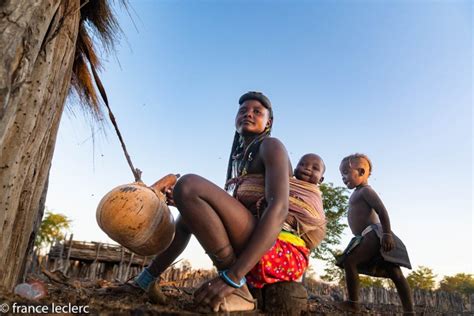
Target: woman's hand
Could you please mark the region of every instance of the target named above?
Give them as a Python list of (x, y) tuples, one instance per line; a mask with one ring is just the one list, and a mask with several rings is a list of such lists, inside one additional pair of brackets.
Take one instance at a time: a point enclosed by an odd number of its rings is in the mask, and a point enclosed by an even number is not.
[(168, 174), (156, 182), (152, 185), (150, 187), (160, 198), (161, 200), (164, 196), (166, 204), (170, 205), (171, 206), (175, 206), (175, 203), (173, 197), (173, 191), (174, 187), (177, 182), (177, 181), (180, 176), (180, 174)]
[(194, 292), (194, 299), (197, 304), (206, 305), (210, 306), (214, 312), (219, 312), (219, 306), (222, 302), (224, 298), (231, 294), (235, 289), (223, 281), (220, 277), (216, 277), (210, 281), (203, 284), (199, 289)]
[(170, 206), (176, 206), (175, 203), (173, 195), (174, 185), (173, 186), (166, 188), (165, 189), (164, 193), (166, 197), (166, 204)]

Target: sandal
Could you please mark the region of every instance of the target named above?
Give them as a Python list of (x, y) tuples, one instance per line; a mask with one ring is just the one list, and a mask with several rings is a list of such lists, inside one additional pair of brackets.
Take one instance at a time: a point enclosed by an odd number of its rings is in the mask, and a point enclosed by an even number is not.
[(246, 286), (241, 288), (237, 288), (233, 293), (228, 296), (224, 298), (223, 302), (218, 305), (214, 310), (214, 312), (225, 312), (248, 311), (252, 311), (257, 309), (257, 300), (253, 298)]

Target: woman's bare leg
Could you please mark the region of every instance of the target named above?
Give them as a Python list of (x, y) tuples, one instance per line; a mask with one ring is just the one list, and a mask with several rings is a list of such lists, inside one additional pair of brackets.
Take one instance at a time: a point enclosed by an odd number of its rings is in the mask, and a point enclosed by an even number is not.
[[(229, 268), (235, 260), (237, 255), (244, 247), (253, 231), (257, 221), (243, 205), (220, 188), (205, 179), (195, 175), (187, 175), (180, 178), (173, 191), (174, 200), (187, 227), (195, 236), (209, 255), (218, 270), (223, 270)], [(196, 301), (209, 306), (215, 311), (238, 311), (251, 310), (256, 308), (246, 284), (229, 296), (223, 306), (220, 299), (209, 300), (200, 298), (204, 289), (208, 289), (211, 283), (205, 283), (195, 293)], [(238, 295), (232, 294), (241, 293)]]
[(256, 224), (256, 220), (248, 210), (239, 202), (219, 187), (207, 180), (196, 175), (186, 175), (180, 178), (174, 189), (173, 194), (176, 205), (187, 228), (191, 233), (195, 235), (199, 242), (210, 256), (218, 269), (224, 269), (233, 263), (236, 254), (241, 251), (251, 235)]
[(233, 262), (218, 262), (227, 257), (231, 260), (235, 255), (234, 251), (240, 251), (252, 232), (256, 220), (243, 205), (214, 184), (203, 178), (195, 175), (186, 175), (180, 178), (174, 189), (174, 199), (181, 214), (176, 221), (176, 231), (172, 242), (166, 250), (156, 256), (147, 268), (152, 275), (158, 277), (184, 251), (193, 232), (215, 264), (224, 266), (217, 269), (222, 269)]
[(179, 216), (176, 221), (175, 230), (175, 234), (172, 241), (170, 245), (166, 250), (159, 254), (155, 256), (150, 264), (146, 269), (155, 277), (157, 277), (167, 269), (185, 249), (190, 239), (191, 234), (184, 223), (181, 217)]

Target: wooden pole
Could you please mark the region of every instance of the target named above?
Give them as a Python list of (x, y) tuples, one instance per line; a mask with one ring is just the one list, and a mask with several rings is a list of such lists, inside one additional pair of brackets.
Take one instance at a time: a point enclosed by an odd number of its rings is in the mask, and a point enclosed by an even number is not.
[(71, 233), (69, 240), (68, 246), (68, 250), (66, 258), (66, 261), (64, 265), (63, 270), (64, 275), (66, 275), (67, 271), (69, 267), (69, 262), (72, 246), (73, 233), (72, 235)]

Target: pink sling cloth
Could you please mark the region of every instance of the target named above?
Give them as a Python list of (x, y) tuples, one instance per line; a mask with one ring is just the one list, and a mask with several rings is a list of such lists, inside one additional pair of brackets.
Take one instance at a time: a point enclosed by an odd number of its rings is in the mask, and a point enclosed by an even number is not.
[[(290, 225), (291, 232), (303, 239), (310, 250), (319, 245), (325, 236), (326, 230), (326, 220), (323, 208), (321, 193), (317, 185), (303, 181), (290, 177), (289, 213), (283, 229), (287, 230)], [(264, 175), (250, 174), (229, 180), (229, 184), (235, 184), (234, 196), (250, 210), (258, 218), (266, 206), (264, 184)]]

